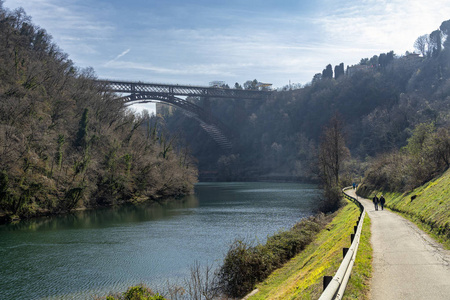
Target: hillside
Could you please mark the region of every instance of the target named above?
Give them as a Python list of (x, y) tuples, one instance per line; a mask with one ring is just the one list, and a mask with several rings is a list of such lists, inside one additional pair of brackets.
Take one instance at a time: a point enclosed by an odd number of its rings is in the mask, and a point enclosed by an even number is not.
[(34, 25), (22, 9), (10, 12), (0, 6), (0, 209), (0, 216), (5, 219), (14, 219), (69, 211), (73, 209), (109, 205), (130, 201), (177, 196), (192, 192), (197, 175), (197, 170), (185, 148), (178, 147), (177, 140), (168, 134), (161, 121), (146, 114), (135, 115), (111, 94), (104, 91), (95, 82), (95, 75), (92, 69), (79, 70), (65, 53), (61, 51), (44, 29)]
[[(234, 131), (234, 150), (231, 154), (222, 153), (194, 121), (189, 119), (179, 111), (165, 118), (171, 130), (181, 132), (185, 140), (189, 142), (194, 155), (199, 161), (200, 172), (215, 170), (219, 171), (219, 179), (226, 180), (246, 179), (269, 175), (285, 175), (294, 178), (310, 179), (314, 177), (311, 166), (322, 128), (337, 111), (346, 123), (347, 143), (354, 159), (362, 161), (405, 145), (413, 130), (419, 124), (433, 122), (438, 128), (450, 126), (450, 53), (449, 40), (444, 38), (448, 35), (448, 21), (443, 23), (439, 32), (444, 42), (438, 46), (429, 44), (423, 55), (384, 53), (375, 55), (371, 58), (363, 58), (357, 66), (347, 66), (347, 72), (329, 76), (325, 71), (317, 74), (311, 82), (300, 88), (292, 90), (288, 87), (276, 92), (268, 99), (260, 101), (210, 99), (211, 112)], [(191, 98), (192, 101), (202, 105), (202, 99)], [(243, 87), (252, 88), (249, 83)], [(353, 168), (356, 164), (348, 167)]]

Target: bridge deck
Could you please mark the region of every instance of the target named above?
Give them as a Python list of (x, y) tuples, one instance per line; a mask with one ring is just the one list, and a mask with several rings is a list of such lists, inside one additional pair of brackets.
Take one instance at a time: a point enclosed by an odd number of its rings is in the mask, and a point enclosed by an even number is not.
[(233, 89), (214, 87), (207, 87), (183, 85), (160, 84), (154, 83), (132, 82), (120, 81), (98, 80), (97, 82), (103, 85), (108, 89), (114, 92), (136, 94), (151, 94), (160, 95), (183, 96), (205, 97), (224, 98), (251, 99), (261, 99), (271, 94), (271, 91), (248, 90), (238, 89)]

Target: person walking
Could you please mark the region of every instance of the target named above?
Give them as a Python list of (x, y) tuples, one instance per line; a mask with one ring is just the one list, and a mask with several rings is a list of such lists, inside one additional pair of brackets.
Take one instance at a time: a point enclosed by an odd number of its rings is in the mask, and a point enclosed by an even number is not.
[(378, 211), (378, 206), (379, 200), (377, 196), (375, 195), (373, 198), (373, 203), (376, 211), (377, 209)]
[(380, 202), (381, 209), (384, 210), (385, 199), (383, 195), (382, 194), (379, 200)]

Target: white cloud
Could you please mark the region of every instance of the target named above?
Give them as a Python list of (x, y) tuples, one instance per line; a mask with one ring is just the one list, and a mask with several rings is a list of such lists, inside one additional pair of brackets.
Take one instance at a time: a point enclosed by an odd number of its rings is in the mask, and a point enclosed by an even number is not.
[(108, 62), (108, 67), (121, 70), (140, 70), (153, 72), (157, 74), (182, 75), (217, 75), (234, 76), (230, 70), (234, 67), (227, 64), (179, 64), (178, 67), (162, 67), (156, 66), (150, 63), (145, 63), (125, 61), (118, 61), (115, 60)]
[[(367, 0), (358, 2), (354, 1), (353, 5), (345, 6), (342, 2), (338, 2), (337, 6), (343, 5), (335, 11), (331, 11), (324, 15), (322, 19), (317, 20), (318, 24), (324, 29), (324, 33), (330, 38), (337, 42), (341, 40), (345, 41), (351, 48), (353, 45), (374, 48), (374, 46), (383, 51), (395, 50), (398, 54), (402, 54), (407, 50), (413, 50), (413, 43), (418, 36), (425, 33), (429, 33), (433, 30), (437, 29), (442, 21), (446, 20), (450, 15), (450, 0), (410, 1), (407, 2), (398, 0), (382, 1)], [(326, 1), (331, 5), (336, 2), (330, 1)]]
[(398, 54), (413, 50), (413, 44), (416, 38), (435, 29), (450, 16), (450, 0), (407, 1), (391, 0), (318, 0), (309, 5), (308, 15), (302, 10), (284, 6), (283, 1), (273, 10), (263, 10), (264, 5), (253, 9), (244, 4), (237, 6), (213, 3), (201, 5), (194, 1), (187, 1), (177, 6), (166, 2), (130, 0), (125, 11), (118, 8), (124, 3), (114, 0), (101, 2), (92, 0), (75, 1), (69, 0), (5, 0), (5, 7), (23, 6), (34, 22), (47, 29), (54, 37), (59, 46), (70, 55), (77, 65), (94, 67), (100, 77), (111, 76), (137, 80), (149, 78), (169, 80), (173, 83), (191, 81), (196, 84), (217, 79), (239, 82), (255, 78), (273, 82), (275, 86), (285, 84), (290, 80), (305, 83), (329, 64), (355, 64), (362, 58), (393, 50)]
[(130, 47), (129, 49), (127, 49), (121, 53), (111, 60), (107, 62), (106, 62), (104, 66), (106, 67), (110, 65), (112, 65), (110, 64), (116, 61), (127, 54), (131, 51)]

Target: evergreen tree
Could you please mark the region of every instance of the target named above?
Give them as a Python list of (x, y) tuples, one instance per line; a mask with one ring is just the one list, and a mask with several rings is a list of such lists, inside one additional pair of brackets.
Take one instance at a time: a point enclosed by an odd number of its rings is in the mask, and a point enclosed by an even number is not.
[(430, 45), (432, 56), (433, 57), (437, 57), (440, 53), (442, 49), (442, 33), (440, 30), (436, 30), (432, 32), (429, 37), (430, 39)]
[(333, 74), (332, 65), (330, 64), (325, 67), (327, 68), (323, 70), (322, 75), (322, 79), (329, 78), (327, 79), (331, 79), (333, 78)]
[(442, 33), (446, 37), (444, 42), (443, 45), (444, 47), (449, 48), (450, 48), (450, 37), (449, 39), (450, 33), (450, 20), (446, 20), (448, 21), (445, 21), (441, 24), (440, 29)]
[(335, 75), (335, 79), (337, 79), (341, 76), (345, 74), (344, 67), (344, 63), (340, 63), (342, 64), (335, 66), (335, 72), (334, 70)]
[(87, 146), (88, 125), (88, 115), (89, 109), (85, 108), (81, 119), (79, 123), (79, 127), (76, 140), (75, 145), (79, 147), (86, 148)]

